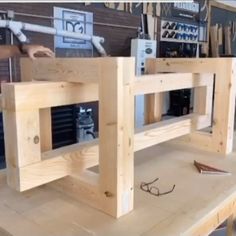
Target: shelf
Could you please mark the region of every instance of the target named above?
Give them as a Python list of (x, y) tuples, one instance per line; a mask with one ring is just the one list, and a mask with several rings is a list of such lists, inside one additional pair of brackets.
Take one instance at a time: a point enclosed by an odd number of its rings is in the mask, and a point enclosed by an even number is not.
[(185, 43), (198, 44), (198, 41), (183, 40), (174, 39), (170, 38), (161, 38), (161, 40), (159, 41), (164, 42), (172, 42), (181, 43)]

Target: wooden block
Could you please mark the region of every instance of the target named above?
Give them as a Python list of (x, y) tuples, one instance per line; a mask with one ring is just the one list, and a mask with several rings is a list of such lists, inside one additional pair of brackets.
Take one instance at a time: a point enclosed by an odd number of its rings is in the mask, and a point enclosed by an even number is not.
[(20, 61), (20, 65), (21, 71), (20, 69), (21, 75), (21, 81), (26, 82), (26, 81), (30, 82), (28, 81), (33, 81), (34, 77), (33, 66), (34, 68), (34, 63), (31, 59), (27, 58), (21, 58)]
[[(40, 121), (40, 125), (41, 145), (41, 149), (42, 153), (44, 151), (51, 150), (52, 148), (52, 139), (51, 114), (51, 108), (45, 108), (39, 110)], [(28, 81), (32, 81), (34, 80), (33, 65), (33, 61), (25, 58), (20, 60), (21, 76), (21, 81), (25, 82)]]
[(40, 112), (40, 127), (41, 145), (41, 152), (44, 152), (52, 149), (52, 134), (51, 113), (51, 109), (49, 108), (43, 108), (45, 109), (40, 109), (39, 114)]
[(211, 126), (212, 122), (213, 101), (213, 93), (214, 89), (213, 87), (214, 79), (214, 75), (212, 74), (201, 74), (199, 75), (202, 80), (206, 79), (206, 86), (196, 87), (194, 89), (194, 109), (193, 111), (195, 114), (202, 115), (202, 119), (201, 121), (196, 123), (194, 119), (193, 123), (193, 129), (197, 130), (205, 128), (208, 126)]
[[(162, 117), (163, 103), (163, 94), (161, 93), (152, 93), (154, 94), (149, 94), (145, 96), (145, 110), (144, 117), (145, 115), (144, 121), (145, 119), (145, 124), (149, 124), (154, 123), (160, 121)], [(149, 74), (155, 74), (156, 72), (155, 61), (146, 61), (148, 62), (146, 65), (146, 73)]]
[(213, 80), (213, 74), (201, 74), (179, 73), (170, 73), (168, 74), (144, 75), (140, 79), (136, 79), (134, 85), (134, 94), (137, 95), (164, 92), (181, 89), (194, 88), (205, 86), (209, 84), (213, 85), (212, 84)]
[(17, 167), (18, 168), (35, 163), (40, 162), (41, 159), (40, 144), (39, 115), (39, 112), (36, 110), (32, 110), (21, 112), (7, 111), (3, 110), (4, 128), (5, 150), (6, 156), (7, 170), (8, 184), (15, 189), (19, 189), (19, 176), (17, 171)]
[[(33, 62), (26, 58), (21, 58), (21, 65), (27, 68), (29, 64), (32, 68), (32, 73), (27, 76), (32, 76), (33, 80), (61, 81), (71, 82), (86, 83), (98, 83), (97, 75), (99, 74), (100, 70), (99, 66), (99, 62), (102, 58), (53, 58), (55, 59), (49, 58), (39, 58)], [(26, 72), (21, 76), (25, 77)]]
[(57, 106), (67, 105), (81, 103), (98, 100), (98, 84), (76, 84), (64, 82), (40, 82), (28, 82), (5, 84), (3, 86), (3, 90), (7, 91), (2, 102), (3, 109), (14, 110), (22, 110), (39, 109)]
[(217, 70), (215, 63), (222, 60), (223, 61), (228, 59), (218, 58), (198, 58), (200, 59), (194, 58), (170, 58), (150, 59), (152, 58), (146, 60), (148, 61), (146, 62), (148, 67), (152, 67), (152, 70), (155, 70), (155, 72), (150, 74), (161, 73), (167, 73), (165, 72), (172, 73), (215, 73)]
[(162, 117), (163, 107), (163, 93), (152, 93), (154, 94), (149, 94), (145, 95), (145, 113), (144, 111), (145, 117), (145, 125), (155, 123), (161, 121)]

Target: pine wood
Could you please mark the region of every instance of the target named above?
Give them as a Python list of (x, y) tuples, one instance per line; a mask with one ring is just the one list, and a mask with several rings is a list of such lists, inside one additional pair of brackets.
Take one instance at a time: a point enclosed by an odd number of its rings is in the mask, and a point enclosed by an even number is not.
[[(214, 106), (213, 121), (212, 134), (207, 136), (208, 142), (205, 142), (206, 134), (203, 132), (195, 134), (194, 132), (189, 136), (184, 139), (191, 145), (206, 149), (207, 146), (207, 150), (215, 151), (221, 153), (227, 154), (232, 151), (233, 137), (233, 131), (235, 108), (235, 82), (236, 74), (235, 76), (236, 60), (233, 58), (220, 58), (198, 59), (174, 59), (158, 59), (154, 62), (151, 58), (148, 63), (156, 63), (156, 72), (195, 73), (215, 73), (215, 92), (214, 90), (215, 98)], [(210, 93), (208, 99), (208, 104), (211, 104)], [(201, 101), (199, 99), (199, 104)], [(206, 143), (203, 145), (201, 144)]]
[[(98, 79), (97, 75), (99, 74), (100, 70), (99, 64), (100, 60), (99, 58), (68, 58), (57, 58), (53, 59), (49, 58), (39, 58), (32, 63), (29, 58), (22, 58), (21, 60), (22, 66), (31, 64), (32, 68), (32, 76), (34, 80), (51, 81), (61, 81), (74, 82), (97, 83)], [(113, 4), (112, 2), (108, 4)]]
[[(39, 113), (40, 125), (41, 145), (41, 152), (49, 150), (53, 149), (52, 148), (52, 139), (51, 112), (51, 108), (42, 108), (44, 109), (40, 109)], [(21, 81), (25, 82), (28, 81), (34, 81), (34, 64), (32, 60), (27, 58), (22, 58), (20, 59), (21, 77)], [(1, 100), (0, 103), (1, 105)]]
[[(7, 84), (3, 85), (2, 105), (4, 116), (4, 125), (7, 159), (7, 175), (9, 185), (20, 192), (60, 179), (62, 179), (49, 185), (110, 215), (117, 218), (130, 212), (133, 208), (134, 152), (140, 151), (151, 146), (188, 134), (190, 138), (195, 138), (195, 142), (201, 148), (226, 154), (232, 151), (233, 135), (233, 124), (235, 96), (234, 68), (236, 67), (234, 59), (176, 59), (170, 60), (152, 59), (148, 61), (150, 65), (148, 74), (139, 79), (135, 77), (134, 58), (115, 58), (107, 57), (89, 61), (85, 60), (87, 68), (94, 65), (95, 69), (79, 76), (76, 84), (76, 73), (82, 59), (71, 61), (78, 64), (76, 68), (72, 68), (68, 59), (54, 59), (49, 63), (54, 69), (58, 65), (61, 69), (51, 70), (42, 60), (33, 76), (35, 80), (40, 80), (44, 74), (40, 69), (49, 71), (49, 81), (36, 81)], [(51, 150), (51, 141), (48, 133), (39, 133), (50, 127), (48, 107), (85, 102), (99, 100), (99, 141), (65, 147), (55, 150)], [(192, 87), (197, 89), (195, 95), (194, 114), (146, 126), (134, 133), (134, 95), (139, 94), (154, 94), (154, 98), (158, 93), (171, 90)], [(197, 130), (211, 126), (213, 86), (213, 74), (216, 74), (213, 134), (208, 134)], [(93, 174), (88, 168), (93, 167), (99, 163), (99, 173)], [(67, 76), (63, 82), (61, 67), (73, 83), (68, 82)], [(49, 143), (42, 145), (41, 141), (44, 136)], [(176, 72), (172, 73), (154, 75), (159, 72)], [(45, 127), (41, 127), (45, 118)], [(30, 69), (35, 66), (31, 64)], [(80, 65), (85, 65), (83, 61)], [(97, 74), (93, 74), (95, 70)]]

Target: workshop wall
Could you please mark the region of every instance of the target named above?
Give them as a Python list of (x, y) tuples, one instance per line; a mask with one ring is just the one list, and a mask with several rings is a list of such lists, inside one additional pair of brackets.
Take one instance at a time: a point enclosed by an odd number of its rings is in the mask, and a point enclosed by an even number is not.
[[(118, 11), (114, 9), (107, 8), (102, 4), (93, 4), (85, 6), (84, 4), (80, 3), (10, 3), (0, 3), (0, 10), (12, 10), (18, 13), (25, 13), (37, 15), (53, 16), (53, 8), (54, 6), (78, 10), (93, 12), (94, 14), (94, 22), (98, 22), (105, 23), (122, 25), (129, 26), (138, 27), (140, 23), (140, 18), (136, 14), (122, 11)], [(137, 29), (129, 29), (113, 27), (98, 25), (94, 25), (94, 34), (105, 38), (105, 42), (104, 46), (108, 54), (112, 56), (130, 56), (130, 42), (131, 38), (135, 38), (137, 35)], [(54, 50), (54, 37), (44, 34), (26, 32), (30, 39), (33, 44), (42, 44)], [(15, 20), (29, 22), (33, 24), (37, 24), (49, 26), (53, 26), (53, 21), (46, 19), (32, 17), (20, 16), (16, 15)], [(0, 80), (7, 80), (9, 76), (7, 60), (0, 63)], [(18, 59), (13, 59), (14, 70), (13, 71), (13, 80), (17, 82), (20, 78), (19, 73)]]

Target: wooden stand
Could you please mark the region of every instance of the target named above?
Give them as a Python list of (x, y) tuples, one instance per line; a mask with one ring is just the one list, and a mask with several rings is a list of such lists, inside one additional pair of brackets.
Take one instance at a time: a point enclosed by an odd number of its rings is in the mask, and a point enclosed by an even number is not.
[[(7, 163), (7, 181), (10, 186), (19, 191), (24, 191), (48, 183), (63, 192), (115, 217), (119, 217), (128, 213), (133, 209), (134, 152), (138, 151), (165, 141), (188, 134), (188, 142), (195, 142), (198, 146), (223, 153), (228, 153), (232, 150), (235, 86), (233, 81), (235, 64), (234, 59), (174, 60), (149, 60), (158, 71), (179, 72), (164, 74), (153, 74), (145, 75), (138, 79), (135, 78), (134, 58), (94, 58), (92, 59), (39, 59), (33, 62), (24, 58), (21, 64), (23, 78), (28, 81), (33, 80), (47, 80), (7, 84), (3, 85), (2, 102)], [(76, 144), (51, 151), (51, 121), (49, 107), (99, 100), (99, 141), (95, 140), (89, 143)], [(159, 93), (184, 88), (196, 88), (195, 96), (194, 113), (189, 115), (145, 126), (134, 133), (134, 95)], [(200, 133), (196, 131), (211, 126), (213, 84), (214, 72), (216, 76), (213, 131), (212, 135)], [(87, 169), (99, 164), (99, 175)]]

